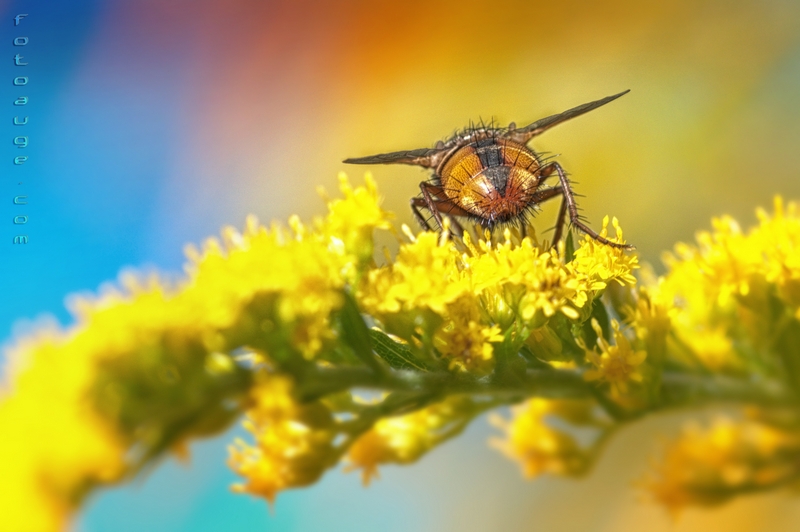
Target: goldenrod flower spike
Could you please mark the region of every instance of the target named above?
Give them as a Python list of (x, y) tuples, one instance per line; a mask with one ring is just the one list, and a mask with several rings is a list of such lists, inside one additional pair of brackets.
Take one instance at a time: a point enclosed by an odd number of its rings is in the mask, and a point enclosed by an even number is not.
[[(649, 413), (728, 402), (758, 412), (746, 425), (717, 424), (709, 434), (697, 429), (688, 436), (692, 446), (677, 444), (646, 486), (669, 508), (708, 503), (707, 490), (717, 490), (716, 503), (740, 494), (800, 481), (800, 410), (796, 396), (800, 383), (800, 223), (795, 205), (776, 200), (774, 215), (759, 213), (759, 227), (745, 232), (730, 218), (715, 219), (712, 230), (698, 234), (698, 245), (678, 245), (668, 259), (669, 273), (640, 288), (633, 272), (639, 267), (636, 255), (590, 238), (562, 241), (556, 249), (540, 245), (530, 227), (491, 232), (466, 225), (461, 239), (449, 234), (394, 228), (371, 178), (356, 188), (340, 175), (340, 197), (328, 200), (328, 214), (307, 223), (296, 217), (266, 226), (249, 216), (242, 231), (227, 227), (200, 247), (187, 247), (186, 277), (170, 282), (155, 274), (128, 273), (98, 295), (71, 298), (75, 324), (65, 331), (51, 325), (17, 341), (0, 401), (0, 433), (15, 435), (0, 442), (6, 460), (0, 463), (1, 513), (7, 526), (34, 523), (38, 531), (63, 530), (90, 490), (129, 479), (168, 453), (184, 456), (192, 440), (221, 432), (241, 417), (250, 436), (231, 445), (229, 464), (242, 478), (233, 489), (274, 502), (282, 490), (308, 485), (344, 460), (369, 483), (383, 464), (410, 464), (458, 433), (483, 411), (517, 403), (511, 421), (491, 417), (506, 435), (492, 444), (520, 463), (526, 475), (555, 474), (576, 476), (587, 473), (608, 439), (619, 428)], [(396, 254), (377, 265), (373, 240), (376, 229), (406, 234)], [(624, 244), (618, 221), (605, 217), (600, 236)], [(377, 391), (374, 401), (360, 400), (355, 390)]]

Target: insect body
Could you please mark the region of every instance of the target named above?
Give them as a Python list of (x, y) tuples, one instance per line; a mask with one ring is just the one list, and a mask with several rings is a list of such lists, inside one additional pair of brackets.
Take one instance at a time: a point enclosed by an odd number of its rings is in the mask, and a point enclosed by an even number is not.
[[(352, 164), (384, 164), (399, 163), (417, 165), (434, 170), (432, 181), (420, 182), (421, 196), (411, 199), (412, 210), (423, 227), (430, 229), (428, 222), (421, 212), (421, 207), (431, 212), (439, 227), (443, 228), (442, 215), (450, 216), (458, 232), (463, 231), (454, 217), (468, 217), (490, 229), (499, 224), (520, 220), (540, 203), (561, 195), (562, 201), (555, 227), (554, 243), (560, 240), (568, 213), (571, 224), (600, 242), (611, 246), (632, 249), (632, 246), (614, 243), (599, 235), (580, 220), (573, 193), (565, 172), (557, 161), (547, 162), (525, 145), (535, 136), (558, 124), (604, 105), (629, 92), (624, 92), (576, 107), (562, 113), (544, 118), (518, 130), (513, 123), (507, 128), (481, 127), (468, 129), (437, 145), (433, 148), (394, 152), (344, 160)], [(544, 186), (544, 180), (556, 174), (560, 182), (554, 186)]]

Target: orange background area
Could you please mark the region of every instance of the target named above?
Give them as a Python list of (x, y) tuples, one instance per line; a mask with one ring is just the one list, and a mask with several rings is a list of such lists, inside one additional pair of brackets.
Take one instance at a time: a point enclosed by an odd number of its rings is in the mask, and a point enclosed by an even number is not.
[[(769, 205), (775, 192), (796, 197), (798, 161), (792, 150), (799, 131), (786, 117), (793, 100), (784, 78), (796, 74), (798, 10), (787, 3), (676, 2), (645, 5), (635, 2), (581, 3), (506, 2), (497, 4), (450, 2), (352, 2), (336, 7), (313, 2), (263, 4), (236, 1), (198, 9), (188, 19), (190, 37), (187, 88), (183, 129), (189, 136), (175, 163), (181, 169), (165, 196), (182, 195), (181, 206), (168, 201), (161, 207), (176, 210), (179, 223), (189, 224), (198, 211), (226, 209), (258, 212), (262, 217), (283, 218), (297, 211), (307, 216), (321, 209), (313, 189), (320, 183), (332, 190), (336, 172), (344, 170), (357, 180), (365, 169), (343, 165), (342, 158), (430, 146), (472, 121), (495, 118), (502, 124), (523, 123), (629, 88), (631, 93), (612, 105), (558, 127), (532, 143), (534, 149), (557, 154), (576, 182), (586, 216), (596, 227), (605, 213), (617, 216), (646, 259), (657, 260), (661, 251), (708, 225), (710, 216), (728, 212), (750, 221), (755, 205)], [(427, 174), (417, 168), (372, 167), (390, 209), (411, 224), (407, 203)], [(187, 19), (184, 12), (155, 4), (118, 15), (156, 39)], [(552, 226), (552, 215), (541, 222), (542, 230)]]

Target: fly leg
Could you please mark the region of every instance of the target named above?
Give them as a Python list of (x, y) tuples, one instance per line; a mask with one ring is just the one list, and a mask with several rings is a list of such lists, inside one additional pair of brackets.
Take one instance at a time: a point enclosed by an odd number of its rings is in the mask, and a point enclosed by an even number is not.
[[(555, 226), (555, 231), (552, 244), (553, 247), (560, 241), (565, 223), (566, 209), (566, 202), (562, 200)], [(542, 191), (538, 191), (533, 195), (532, 200), (536, 204), (541, 203), (556, 196), (563, 194), (563, 190), (559, 185), (559, 187), (547, 189)], [(548, 173), (543, 177), (547, 177)]]
[[(443, 224), (441, 215), (438, 208), (436, 206), (433, 196), (442, 193), (442, 188), (425, 182), (420, 182), (420, 188), (425, 206), (430, 211), (437, 222), (440, 230), (443, 230)], [(412, 208), (414, 204), (415, 197), (412, 201)], [(424, 225), (428, 227), (427, 221)]]
[(635, 248), (631, 245), (615, 243), (600, 235), (581, 221), (578, 214), (577, 207), (572, 190), (564, 170), (558, 162), (552, 162), (542, 167), (542, 174), (545, 176), (550, 175), (553, 171), (557, 172), (560, 182), (560, 192), (563, 196), (563, 199), (556, 227), (556, 233), (554, 236), (554, 243), (560, 239), (565, 219), (565, 214), (569, 213), (570, 223), (594, 239), (603, 244), (618, 248), (630, 250)]
[[(422, 215), (419, 209), (424, 208), (432, 212), (434, 216), (443, 214), (447, 215), (450, 221), (451, 232), (458, 237), (462, 236), (464, 232), (462, 225), (456, 220), (455, 216), (467, 216), (470, 214), (446, 200), (439, 200), (431, 198), (432, 205), (427, 202), (424, 198), (416, 197), (411, 199), (411, 207), (417, 219), (426, 230), (431, 230), (427, 220)], [(444, 225), (439, 225), (442, 230)]]
[(423, 216), (420, 210), (420, 207), (430, 208), (423, 198), (413, 197), (410, 202), (412, 211), (418, 223), (427, 231), (431, 231), (432, 229), (429, 224), (427, 219)]
[(425, 208), (430, 212), (436, 220), (440, 230), (444, 230), (442, 214), (446, 214), (450, 221), (451, 232), (460, 238), (463, 234), (464, 230), (460, 223), (456, 220), (455, 216), (469, 217), (469, 213), (456, 205), (447, 197), (441, 186), (434, 185), (427, 182), (421, 182), (420, 187), (422, 194), (422, 198), (416, 197), (411, 199), (411, 206), (416, 218), (426, 230), (431, 230), (430, 226), (419, 210), (420, 207)]

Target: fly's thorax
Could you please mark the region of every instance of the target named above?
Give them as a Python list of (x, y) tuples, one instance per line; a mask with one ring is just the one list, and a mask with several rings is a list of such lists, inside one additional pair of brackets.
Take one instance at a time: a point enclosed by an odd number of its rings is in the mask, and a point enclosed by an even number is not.
[(491, 136), (476, 140), (454, 151), (440, 166), (437, 172), (442, 187), (449, 200), (463, 209), (487, 221), (507, 221), (523, 213), (532, 201), (532, 196), (538, 187), (540, 163), (535, 153), (524, 145), (505, 139)]

